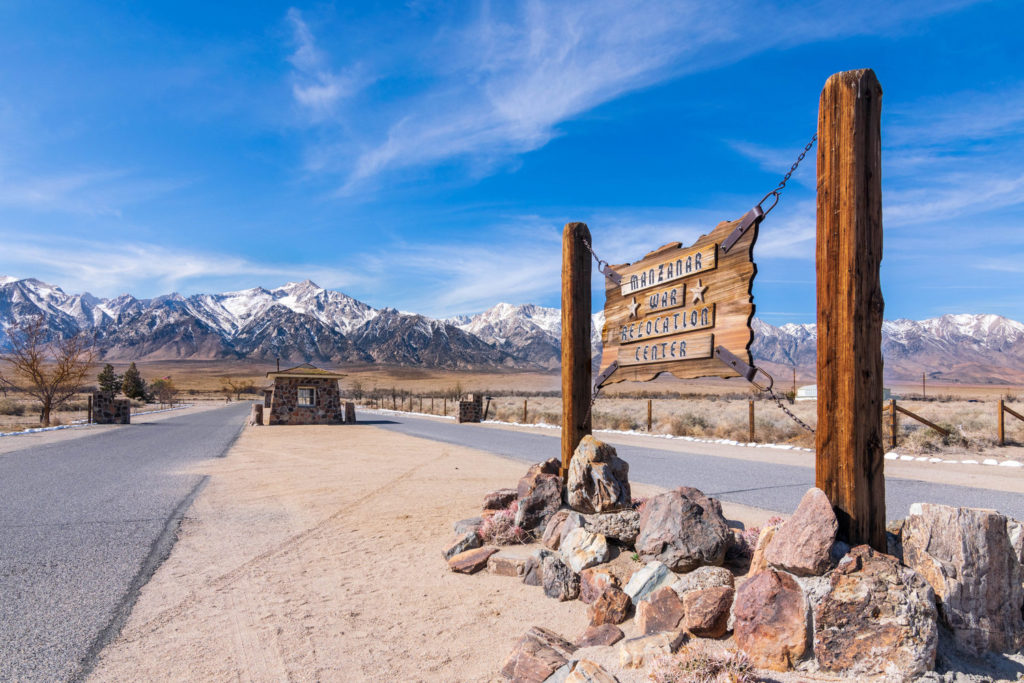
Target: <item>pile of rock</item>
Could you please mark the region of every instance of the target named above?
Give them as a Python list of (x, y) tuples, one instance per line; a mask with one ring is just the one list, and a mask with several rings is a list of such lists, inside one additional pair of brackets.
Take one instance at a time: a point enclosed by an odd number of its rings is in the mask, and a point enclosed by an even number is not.
[[(852, 548), (836, 539), (837, 520), (825, 493), (813, 487), (805, 494), (792, 518), (761, 529), (752, 555), (735, 562), (736, 550), (743, 543), (727, 525), (719, 502), (694, 488), (682, 487), (654, 496), (635, 509), (631, 498), (627, 464), (617, 457), (613, 448), (587, 436), (574, 455), (563, 492), (556, 459), (532, 466), (516, 487), (488, 493), (480, 517), (456, 523), (457, 536), (443, 553), (453, 571), (472, 573), (486, 567), (494, 574), (516, 577), (558, 601), (579, 600), (588, 605), (589, 627), (574, 643), (536, 626), (519, 641), (501, 672), (515, 681), (610, 681), (615, 679), (590, 661), (573, 659), (576, 649), (616, 645), (621, 667), (639, 667), (652, 657), (675, 652), (688, 638), (721, 638), (733, 634), (735, 645), (759, 668), (783, 671), (796, 667), (854, 677), (883, 675), (910, 680), (934, 669), (940, 625), (951, 632), (954, 642), (967, 653), (1018, 652), (1024, 645), (1024, 526), (992, 511), (915, 504), (908, 519), (890, 534), (890, 555), (863, 546)], [(529, 554), (504, 551), (482, 542), (488, 519), (504, 513), (539, 540), (541, 547)], [(619, 626), (632, 617), (637, 637), (627, 639)], [(626, 553), (634, 562), (612, 561)], [(749, 567), (742, 583), (734, 576)]]

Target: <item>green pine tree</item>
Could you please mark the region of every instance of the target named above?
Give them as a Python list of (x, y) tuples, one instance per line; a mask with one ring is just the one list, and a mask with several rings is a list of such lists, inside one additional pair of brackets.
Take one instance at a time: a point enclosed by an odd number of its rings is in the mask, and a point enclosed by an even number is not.
[(146, 400), (147, 395), (145, 382), (142, 378), (134, 362), (132, 362), (123, 377), (122, 387), (122, 391), (126, 397), (141, 400)]
[(97, 378), (100, 391), (115, 397), (122, 387), (123, 377), (114, 372), (113, 366), (109, 363), (104, 366), (102, 371)]

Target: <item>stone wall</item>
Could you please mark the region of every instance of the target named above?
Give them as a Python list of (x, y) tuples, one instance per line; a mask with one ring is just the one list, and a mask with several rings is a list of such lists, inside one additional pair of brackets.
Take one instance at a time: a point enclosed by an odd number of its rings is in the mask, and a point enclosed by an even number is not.
[(130, 399), (118, 399), (109, 394), (97, 391), (92, 393), (92, 422), (98, 424), (130, 424)]
[(457, 422), (461, 423), (466, 422), (478, 423), (481, 422), (483, 413), (482, 396), (478, 394), (476, 395), (471, 394), (467, 396), (467, 400), (460, 400), (458, 408)]
[[(345, 420), (337, 379), (309, 378), (291, 378), (277, 377), (272, 394), (268, 395), (269, 405), (269, 414), (264, 416), (267, 425), (277, 425), (343, 424)], [(298, 406), (298, 390), (301, 386), (315, 388), (314, 406)]]

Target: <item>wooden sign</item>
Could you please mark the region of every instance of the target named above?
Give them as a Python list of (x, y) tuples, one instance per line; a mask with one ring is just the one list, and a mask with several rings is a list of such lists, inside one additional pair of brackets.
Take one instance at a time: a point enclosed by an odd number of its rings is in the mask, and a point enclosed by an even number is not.
[[(621, 283), (606, 281), (605, 325), (602, 334), (603, 349), (600, 366), (606, 371), (614, 362), (618, 366), (603, 383), (652, 380), (664, 371), (685, 379), (710, 376), (733, 377), (739, 373), (715, 357), (715, 347), (722, 346), (747, 363), (751, 363), (749, 348), (753, 338), (750, 322), (754, 312), (751, 289), (756, 267), (751, 258), (760, 218), (759, 212), (756, 218), (749, 214), (739, 220), (720, 223), (710, 234), (701, 236), (693, 246), (684, 247), (678, 242), (666, 245), (650, 253), (636, 263), (611, 266), (621, 277)], [(736, 231), (742, 225), (750, 226), (744, 231)]]

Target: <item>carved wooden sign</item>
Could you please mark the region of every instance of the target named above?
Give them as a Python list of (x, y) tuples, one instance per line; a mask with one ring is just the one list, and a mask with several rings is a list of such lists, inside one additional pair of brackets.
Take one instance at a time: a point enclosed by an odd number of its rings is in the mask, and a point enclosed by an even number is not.
[[(627, 380), (648, 381), (665, 371), (685, 380), (709, 376), (732, 377), (740, 374), (715, 357), (715, 347), (722, 346), (747, 364), (751, 363), (749, 348), (753, 338), (750, 322), (754, 312), (751, 289), (756, 269), (752, 256), (760, 215), (755, 220), (748, 217), (720, 223), (710, 234), (701, 236), (691, 247), (670, 243), (650, 253), (636, 263), (611, 266), (621, 277), (621, 283), (606, 280), (605, 324), (602, 334), (603, 349), (601, 365), (604, 372), (615, 362), (617, 367), (603, 383), (613, 383)], [(743, 224), (750, 224), (744, 232), (736, 230)]]

